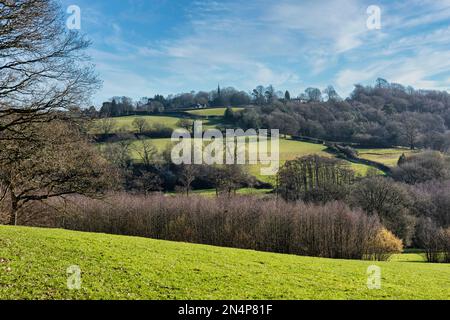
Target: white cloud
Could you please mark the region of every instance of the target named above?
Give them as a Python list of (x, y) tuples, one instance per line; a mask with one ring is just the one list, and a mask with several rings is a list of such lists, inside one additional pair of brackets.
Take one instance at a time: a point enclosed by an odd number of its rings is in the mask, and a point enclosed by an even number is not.
[(354, 84), (361, 83), (372, 83), (378, 77), (382, 77), (391, 82), (400, 83), (404, 85), (410, 85), (416, 88), (427, 89), (448, 90), (450, 86), (448, 79), (438, 80), (440, 74), (450, 73), (450, 51), (436, 51), (428, 49), (423, 49), (417, 54), (410, 57), (400, 57), (390, 60), (375, 61), (365, 68), (345, 69), (338, 73), (335, 80), (337, 85), (338, 90), (347, 94), (351, 92)]
[[(259, 84), (272, 84), (281, 89), (288, 88), (300, 91), (300, 85), (309, 86), (314, 83), (322, 87), (332, 83), (342, 94), (348, 94), (356, 83), (373, 82), (377, 77), (425, 88), (444, 88), (446, 75), (450, 71), (449, 60), (450, 27), (437, 26), (430, 29), (412, 29), (429, 23), (441, 22), (450, 17), (450, 0), (438, 1), (426, 1), (390, 2), (382, 7), (382, 31), (369, 31), (366, 26), (368, 1), (346, 0), (333, 1), (285, 0), (274, 2), (267, 0), (245, 2), (232, 0), (228, 2), (197, 0), (184, 12), (188, 19), (185, 26), (163, 41), (158, 42), (151, 38), (144, 41), (131, 40), (129, 27), (115, 22), (108, 24), (109, 36), (103, 34), (99, 41), (105, 47), (92, 51), (100, 73), (105, 80), (102, 96), (123, 94), (135, 97), (157, 93), (174, 92), (178, 90), (208, 89), (218, 83), (248, 90)], [(134, 3), (135, 11), (142, 7)]]
[(312, 44), (319, 45), (326, 45), (328, 49), (337, 53), (342, 53), (358, 47), (363, 43), (362, 38), (367, 32), (366, 22), (367, 18), (366, 12), (367, 6), (361, 5), (357, 0), (343, 0), (339, 1), (324, 1), (280, 2), (273, 5), (267, 15), (266, 20), (281, 28), (302, 33), (302, 36), (307, 38)]

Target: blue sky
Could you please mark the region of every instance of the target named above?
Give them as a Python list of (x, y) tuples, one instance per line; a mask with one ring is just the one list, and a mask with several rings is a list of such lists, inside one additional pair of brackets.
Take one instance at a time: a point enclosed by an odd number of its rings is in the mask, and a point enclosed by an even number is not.
[[(94, 98), (96, 105), (113, 96), (129, 96), (136, 99), (143, 96), (205, 90), (212, 90), (219, 83), (224, 87), (232, 86), (238, 89), (250, 90), (257, 85), (273, 85), (280, 90), (290, 89), (292, 95), (297, 95), (309, 86), (324, 88), (331, 83), (342, 96), (348, 96), (355, 83), (370, 84), (378, 77), (418, 88), (450, 90), (450, 0), (367, 1), (363, 0), (312, 1), (306, 0), (257, 1), (161, 0), (61, 0), (63, 7), (75, 4), (81, 8), (81, 31), (94, 41), (89, 53), (103, 82), (103, 87)], [(369, 30), (365, 24), (369, 16), (366, 11), (371, 4), (381, 7), (381, 30)]]

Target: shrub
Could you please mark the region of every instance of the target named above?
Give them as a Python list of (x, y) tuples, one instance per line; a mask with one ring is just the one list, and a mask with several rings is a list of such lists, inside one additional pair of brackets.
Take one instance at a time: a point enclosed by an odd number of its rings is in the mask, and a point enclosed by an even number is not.
[(154, 123), (150, 129), (149, 134), (146, 135), (153, 138), (167, 138), (172, 136), (173, 130), (173, 129), (164, 124), (160, 123)]
[(373, 254), (372, 257), (375, 260), (383, 261), (387, 261), (392, 254), (397, 254), (403, 252), (403, 242), (399, 239), (392, 233), (385, 228), (381, 228), (378, 232), (376, 236), (373, 241), (371, 250)]
[(430, 218), (426, 218), (421, 220), (418, 226), (416, 233), (417, 241), (421, 248), (425, 249), (425, 255), (428, 262), (436, 263), (445, 262), (447, 263), (450, 262), (450, 228), (448, 229), (439, 228)]
[(393, 176), (395, 180), (407, 183), (408, 184), (414, 184), (421, 183), (432, 180), (444, 180), (450, 177), (450, 169), (449, 158), (438, 152), (427, 152), (407, 157), (403, 159), (399, 162), (399, 166), (393, 170)]
[(425, 183), (415, 185), (410, 187), (411, 198), (413, 199), (413, 203), (411, 209), (416, 216), (426, 218), (430, 218), (437, 223), (439, 227), (447, 228), (450, 227), (450, 212), (448, 209), (450, 206), (450, 180), (441, 181), (437, 180), (433, 180)]

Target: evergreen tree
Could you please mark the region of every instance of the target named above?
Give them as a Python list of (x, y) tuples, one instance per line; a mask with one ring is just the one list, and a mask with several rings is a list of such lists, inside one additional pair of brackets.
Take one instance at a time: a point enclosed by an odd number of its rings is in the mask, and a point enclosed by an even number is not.
[(286, 90), (285, 95), (285, 99), (286, 101), (290, 101), (291, 99), (290, 92)]

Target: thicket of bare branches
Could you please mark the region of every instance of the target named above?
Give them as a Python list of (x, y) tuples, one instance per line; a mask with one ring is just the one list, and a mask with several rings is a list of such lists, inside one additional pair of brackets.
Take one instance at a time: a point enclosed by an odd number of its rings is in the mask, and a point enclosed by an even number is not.
[[(0, 202), (7, 202), (7, 209), (9, 213), (8, 224), (17, 224), (17, 213), (20, 209), (28, 204), (46, 200), (50, 198), (76, 194), (95, 196), (114, 187), (115, 181), (115, 174), (106, 160), (101, 157), (95, 147), (89, 144), (83, 135), (74, 124), (66, 121), (54, 121), (50, 123), (30, 124), (22, 129), (25, 133), (28, 129), (34, 131), (33, 141), (19, 139), (9, 140), (0, 140), (0, 198)], [(30, 129), (30, 125), (37, 128)]]
[(333, 258), (358, 259), (369, 259), (386, 258), (402, 249), (398, 239), (393, 236), (387, 238), (381, 233), (383, 229), (376, 216), (371, 217), (358, 210), (352, 210), (343, 203), (333, 202), (320, 206), (288, 203), (283, 201), (267, 200), (251, 197), (213, 198), (157, 195), (149, 196), (134, 196), (127, 194), (112, 194), (105, 202), (81, 197), (72, 197), (70, 202), (51, 202), (54, 207), (64, 208), (65, 213), (47, 212), (46, 218), (32, 223), (75, 230), (147, 237), (160, 239), (283, 253)]
[(418, 225), (416, 239), (417, 243), (425, 250), (425, 256), (428, 262), (437, 263), (441, 262), (450, 263), (450, 228), (445, 229), (437, 226), (438, 225), (429, 218), (420, 219), (420, 223)]
[(318, 202), (324, 202), (342, 199), (348, 190), (348, 186), (353, 183), (355, 178), (354, 172), (339, 160), (314, 155), (300, 158), (287, 162), (280, 170), (278, 174), (278, 192), (285, 200), (294, 201), (300, 200)]

